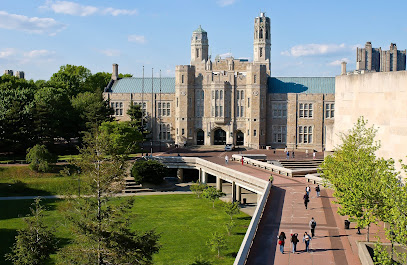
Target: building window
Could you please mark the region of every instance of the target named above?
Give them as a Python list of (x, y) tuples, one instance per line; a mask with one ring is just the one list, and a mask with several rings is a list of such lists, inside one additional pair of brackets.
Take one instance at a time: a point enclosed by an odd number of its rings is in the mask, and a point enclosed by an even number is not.
[(182, 129), (182, 135), (186, 134), (185, 133), (185, 129), (183, 127)]
[(287, 116), (287, 103), (285, 102), (272, 102), (272, 112), (273, 118), (286, 118)]
[(263, 50), (264, 49), (260, 48), (260, 57), (264, 56), (263, 55)]
[(184, 83), (184, 75), (182, 75), (181, 78), (181, 82)]
[(248, 108), (250, 108), (250, 98), (248, 98)]
[(298, 129), (298, 142), (301, 143), (305, 144), (309, 144), (313, 143), (313, 139), (312, 134), (313, 136), (313, 130), (312, 126), (299, 126)]
[(244, 99), (244, 92), (245, 91), (241, 90), (241, 99)]
[(161, 126), (160, 131), (161, 129), (160, 138), (162, 140), (171, 140), (170, 128), (170, 124), (161, 124)]
[(273, 143), (286, 143), (286, 126), (276, 125), (274, 125), (273, 127), (272, 125)]
[(121, 102), (111, 102), (111, 107), (113, 108), (114, 112), (113, 116), (123, 116), (123, 103)]
[(196, 57), (199, 58), (199, 50), (200, 49), (196, 48)]
[(240, 98), (240, 91), (237, 91), (237, 100), (241, 99)]
[(254, 81), (254, 82), (255, 84), (257, 80), (257, 76), (255, 74), (253, 79)]
[(178, 101), (178, 96), (176, 99), (176, 103), (177, 107), (179, 106)]
[(239, 107), (241, 108), (241, 112), (240, 113), (241, 117), (244, 117), (244, 106)]
[(257, 136), (257, 130), (254, 130), (253, 132), (253, 136)]
[(313, 104), (311, 103), (299, 103), (299, 117), (302, 118), (312, 118), (313, 116)]
[(325, 118), (334, 118), (334, 103), (326, 103), (325, 106)]
[(169, 118), (170, 114), (170, 103), (158, 103), (158, 115), (159, 117), (164, 116), (168, 116)]

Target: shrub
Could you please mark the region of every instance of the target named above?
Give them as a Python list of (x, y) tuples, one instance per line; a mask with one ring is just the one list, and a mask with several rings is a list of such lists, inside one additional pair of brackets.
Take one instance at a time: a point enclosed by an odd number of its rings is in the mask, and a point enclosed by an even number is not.
[(50, 163), (52, 163), (56, 162), (56, 157), (52, 154), (46, 149), (45, 145), (40, 145), (38, 144), (33, 147), (28, 149), (27, 152), (26, 160), (30, 163), (30, 168), (38, 172), (45, 172), (49, 171), (50, 167)]
[(163, 178), (168, 174), (168, 169), (162, 164), (156, 161), (150, 160), (138, 160), (133, 166), (131, 172), (132, 177), (134, 177), (136, 183), (139, 184), (144, 183), (148, 183), (158, 185), (162, 183), (163, 182)]
[(205, 184), (199, 183), (195, 183), (197, 184), (192, 184), (190, 187), (190, 189), (193, 193), (197, 195), (198, 199), (200, 197), (203, 192), (208, 186)]

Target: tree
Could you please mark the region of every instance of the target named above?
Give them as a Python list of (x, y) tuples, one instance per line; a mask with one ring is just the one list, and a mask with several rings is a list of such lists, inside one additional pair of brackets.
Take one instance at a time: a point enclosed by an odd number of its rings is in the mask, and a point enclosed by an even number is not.
[(44, 223), (44, 209), (39, 202), (41, 202), (40, 198), (36, 198), (32, 208), (30, 208), (32, 217), (23, 219), (27, 227), (18, 230), (16, 238), (15, 236), (16, 241), (11, 249), (11, 253), (5, 255), (6, 259), (17, 265), (42, 265), (49, 258), (50, 254), (54, 253), (57, 248), (56, 242), (56, 238), (53, 233)]
[(107, 137), (110, 142), (109, 148), (111, 148), (110, 153), (115, 152), (119, 154), (127, 154), (135, 152), (138, 150), (138, 144), (142, 141), (142, 136), (140, 132), (136, 128), (132, 127), (130, 122), (125, 121), (121, 122), (111, 121), (113, 122), (104, 122), (100, 125), (99, 129), (101, 134), (105, 137)]
[(91, 75), (87, 77), (84, 86), (86, 87), (86, 91), (89, 91), (95, 93), (100, 93), (104, 92), (104, 89), (108, 84), (111, 79), (111, 73), (103, 72), (98, 72), (98, 73)]
[(131, 171), (131, 174), (134, 178), (136, 183), (140, 184), (143, 183), (148, 183), (158, 185), (162, 183), (163, 182), (163, 178), (168, 174), (168, 170), (164, 165), (157, 161), (151, 160), (143, 160), (143, 159), (135, 162)]
[(217, 232), (214, 232), (211, 237), (207, 244), (210, 248), (212, 251), (216, 251), (217, 252), (217, 256), (220, 257), (220, 250), (226, 247), (227, 246), (226, 242), (225, 237)]
[(204, 190), (202, 194), (203, 198), (205, 198), (213, 202), (213, 207), (214, 209), (214, 204), (216, 200), (225, 195), (224, 193), (217, 189), (213, 187), (208, 187), (208, 188)]
[(91, 92), (95, 92), (86, 85), (86, 81), (91, 75), (90, 70), (82, 66), (77, 66), (68, 64), (64, 66), (61, 66), (59, 71), (53, 74), (50, 80), (50, 82), (58, 84), (64, 86), (66, 91), (69, 96), (74, 96), (82, 92), (90, 91)]
[[(86, 178), (91, 185), (90, 189), (94, 195), (93, 197), (83, 197), (69, 200), (64, 210), (71, 225), (71, 230), (75, 236), (73, 244), (63, 248), (58, 255), (58, 264), (65, 264), (151, 264), (153, 254), (159, 251), (158, 236), (154, 231), (138, 232), (129, 229), (130, 221), (134, 219), (130, 212), (134, 202), (132, 198), (116, 203), (111, 200), (111, 195), (121, 189), (119, 183), (123, 183), (127, 165), (126, 161), (127, 153), (123, 153), (113, 149), (119, 146), (111, 141), (112, 137), (105, 131), (99, 130), (94, 130), (85, 135), (83, 148), (79, 151), (81, 158), (75, 162), (81, 168), (82, 178)], [(127, 147), (122, 150), (129, 150)]]
[(229, 236), (230, 236), (232, 230), (235, 226), (236, 225), (234, 221), (232, 219), (231, 221), (225, 224), (225, 227)]
[[(144, 128), (141, 128), (142, 124), (143, 113), (141, 109), (141, 106), (132, 102), (127, 112), (131, 120), (133, 126), (141, 129), (142, 130)], [(145, 122), (144, 120), (144, 124), (146, 124)]]
[(204, 190), (208, 187), (207, 184), (199, 183), (194, 184), (190, 185), (190, 190), (197, 195), (197, 196), (199, 199)]
[(392, 168), (392, 160), (377, 159), (375, 152), (380, 148), (380, 144), (374, 140), (377, 131), (374, 127), (366, 128), (367, 122), (361, 117), (352, 129), (346, 134), (341, 135), (342, 144), (336, 148), (333, 155), (326, 158), (321, 167), (323, 173), (323, 177), (333, 185), (334, 191), (334, 195), (340, 206), (337, 212), (342, 215), (349, 215), (351, 219), (356, 221), (358, 227), (368, 227), (367, 239), (369, 242), (369, 227), (371, 223), (376, 223), (378, 219), (382, 214), (385, 209), (385, 204), (382, 197), (379, 195), (384, 183), (380, 180), (385, 176), (387, 178), (396, 177)]
[(49, 171), (50, 165), (50, 163), (55, 163), (56, 159), (54, 155), (49, 152), (45, 146), (46, 145), (40, 145), (38, 144), (33, 147), (28, 149), (27, 152), (26, 160), (30, 163), (30, 168), (33, 170), (41, 172), (45, 172)]
[(238, 201), (234, 202), (226, 202), (223, 207), (226, 214), (230, 216), (231, 220), (233, 220), (233, 215), (239, 214), (240, 212), (240, 205)]

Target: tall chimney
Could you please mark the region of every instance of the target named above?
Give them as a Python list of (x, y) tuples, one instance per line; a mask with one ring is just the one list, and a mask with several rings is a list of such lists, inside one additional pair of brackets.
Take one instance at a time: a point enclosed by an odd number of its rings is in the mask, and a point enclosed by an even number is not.
[(112, 77), (111, 76), (112, 80), (118, 80), (119, 75), (118, 70), (118, 64), (113, 64)]
[(341, 75), (346, 75), (346, 64), (347, 64), (344, 60), (341, 64)]

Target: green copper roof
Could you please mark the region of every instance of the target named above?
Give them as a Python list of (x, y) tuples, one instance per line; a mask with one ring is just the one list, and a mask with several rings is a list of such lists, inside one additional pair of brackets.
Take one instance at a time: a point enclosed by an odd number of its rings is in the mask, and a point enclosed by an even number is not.
[(200, 27), (193, 32), (196, 33), (206, 33), (206, 31), (202, 29), (201, 25), (198, 26)]
[(268, 93), (293, 93), (316, 94), (335, 94), (335, 77), (269, 77), (268, 80)]
[[(114, 82), (109, 92), (116, 93), (142, 93), (143, 87), (143, 78), (124, 78), (118, 80)], [(154, 93), (160, 93), (160, 78), (144, 78), (144, 93), (151, 93), (152, 89)], [(161, 80), (161, 93), (175, 93), (175, 77), (162, 77)]]

